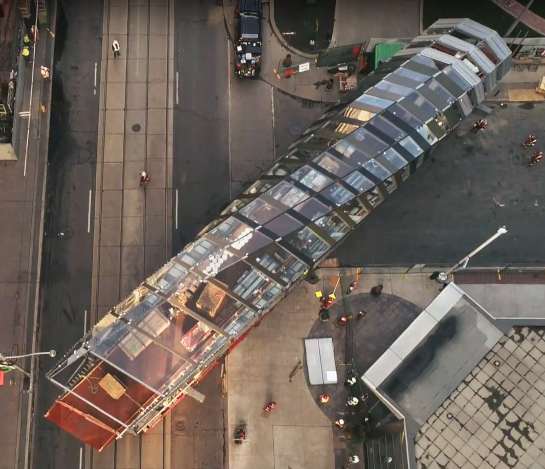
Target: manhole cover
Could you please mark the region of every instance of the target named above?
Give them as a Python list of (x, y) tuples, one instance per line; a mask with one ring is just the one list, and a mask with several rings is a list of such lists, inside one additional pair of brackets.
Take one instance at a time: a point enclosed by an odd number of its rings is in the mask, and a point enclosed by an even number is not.
[(135, 124), (132, 126), (132, 130), (135, 132), (139, 132), (141, 129), (141, 128), (140, 124)]
[(291, 124), (289, 127), (289, 131), (291, 135), (296, 136), (300, 135), (301, 133), (301, 129), (299, 125), (295, 124)]
[(305, 108), (313, 108), (315, 102), (303, 99), (302, 102), (302, 107)]
[(183, 432), (186, 428), (185, 422), (183, 421), (176, 421), (175, 424), (175, 428), (177, 432)]

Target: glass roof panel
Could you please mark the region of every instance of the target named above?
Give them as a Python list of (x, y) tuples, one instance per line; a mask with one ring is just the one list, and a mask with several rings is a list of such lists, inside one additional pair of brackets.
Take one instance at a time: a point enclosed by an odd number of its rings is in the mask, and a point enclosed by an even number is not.
[(291, 178), (295, 179), (316, 192), (319, 192), (323, 188), (331, 184), (333, 181), (328, 177), (309, 166), (304, 166), (292, 174)]
[(451, 95), (437, 80), (433, 79), (422, 86), (419, 90), (424, 95), (424, 91), (428, 91), (425, 95), (429, 100), (441, 109), (444, 109), (449, 106), (453, 104), (456, 100), (453, 95)]
[(429, 79), (430, 77), (427, 75), (410, 70), (404, 67), (399, 68), (393, 72), (396, 76), (397, 75), (410, 79), (411, 79), (419, 83), (423, 83)]
[(345, 140), (351, 143), (357, 147), (360, 151), (370, 158), (374, 157), (374, 156), (388, 147), (388, 145), (380, 140), (380, 139), (365, 129), (363, 128), (359, 128), (348, 137)]
[(282, 181), (274, 187), (268, 191), (268, 194), (275, 199), (282, 203), (288, 207), (292, 207), (298, 204), (307, 199), (309, 195), (286, 181)]
[(350, 231), (350, 227), (335, 213), (333, 213), (323, 217), (315, 222), (317, 226), (321, 228), (332, 238), (336, 241), (339, 241), (345, 235)]
[(274, 219), (270, 222), (263, 226), (275, 234), (280, 238), (288, 234), (301, 228), (303, 225), (292, 217), (286, 214), (284, 214)]
[(240, 213), (246, 217), (261, 225), (265, 224), (272, 219), (280, 215), (282, 211), (261, 199), (256, 199), (239, 211)]
[(252, 230), (248, 225), (240, 221), (233, 217), (230, 217), (215, 229), (210, 232), (215, 234), (223, 239), (229, 243), (234, 242)]
[(437, 67), (434, 61), (429, 57), (420, 54), (416, 54), (411, 60), (431, 68), (433, 68), (437, 70)]
[(346, 183), (358, 190), (360, 194), (374, 187), (375, 184), (358, 171), (354, 171), (353, 173), (347, 176), (343, 179)]
[(329, 172), (339, 177), (343, 177), (354, 169), (344, 163), (339, 159), (328, 153), (324, 153), (315, 159), (314, 162)]
[(91, 342), (90, 347), (91, 352), (146, 386), (160, 393), (170, 382), (173, 378), (183, 371), (188, 372), (192, 368), (183, 357), (189, 358), (191, 354), (184, 346), (181, 341), (183, 333), (178, 323), (186, 317), (167, 302), (154, 294), (150, 294), (141, 302), (132, 306), (123, 316), (112, 324)]
[(330, 249), (330, 245), (318, 237), (309, 229), (305, 227), (301, 230), (286, 237), (285, 240), (291, 244), (295, 249), (315, 261), (325, 254)]
[(390, 137), (395, 141), (397, 141), (407, 135), (407, 134), (398, 128), (392, 123), (387, 120), (381, 116), (378, 116), (372, 121), (372, 125), (385, 134)]
[(346, 138), (334, 146), (336, 147), (333, 148), (355, 163), (355, 165), (362, 165), (372, 157), (366, 156), (362, 152), (358, 151), (356, 147), (348, 142)]
[(439, 110), (430, 102), (426, 99), (419, 93), (415, 91), (405, 98), (399, 103), (403, 106), (406, 101), (407, 100), (413, 103), (421, 112), (422, 117), (426, 116), (426, 120), (432, 118), (437, 114)]
[(443, 73), (465, 91), (469, 91), (471, 88), (471, 84), (452, 66), (444, 68)]
[(423, 122), (414, 116), (414, 115), (404, 108), (397, 104), (395, 104), (388, 110), (393, 114), (415, 129), (424, 124)]
[(318, 200), (311, 198), (298, 205), (293, 209), (311, 221), (313, 221), (318, 218), (331, 211), (331, 209), (325, 205), (319, 202)]
[(402, 146), (414, 156), (417, 157), (424, 153), (421, 147), (417, 145), (415, 141), (409, 136), (399, 142)]
[(408, 163), (399, 153), (392, 148), (390, 148), (377, 157), (377, 161), (381, 162), (381, 159), (385, 159), (392, 165), (398, 169), (401, 169), (407, 165)]
[(230, 245), (230, 249), (239, 252), (241, 256), (245, 256), (252, 252), (254, 252), (266, 245), (271, 243), (272, 240), (255, 229), (254, 231), (248, 231), (246, 235), (241, 237)]
[(293, 255), (275, 243), (268, 245), (248, 257), (273, 274), (281, 275), (282, 269), (288, 268), (296, 259)]
[(346, 117), (352, 118), (362, 122), (366, 122), (373, 118), (376, 114), (375, 112), (371, 112), (367, 110), (359, 109), (352, 107), (347, 107), (343, 114)]
[(339, 183), (335, 183), (330, 186), (322, 191), (320, 194), (336, 205), (337, 207), (347, 202), (356, 196), (347, 190), (341, 185)]
[(364, 104), (368, 104), (376, 108), (385, 109), (390, 106), (394, 102), (392, 101), (377, 97), (368, 95), (369, 94), (364, 94), (358, 98), (356, 102)]
[(428, 125), (423, 125), (417, 129), (417, 131), (425, 140), (429, 145), (432, 145), (438, 141), (437, 137), (433, 134), (427, 126)]
[(378, 163), (374, 158), (363, 165), (364, 168), (372, 174), (382, 181), (390, 176), (391, 176), (391, 172)]
[(414, 89), (407, 87), (401, 85), (386, 81), (380, 81), (375, 87), (395, 94), (401, 97), (406, 96), (412, 92)]

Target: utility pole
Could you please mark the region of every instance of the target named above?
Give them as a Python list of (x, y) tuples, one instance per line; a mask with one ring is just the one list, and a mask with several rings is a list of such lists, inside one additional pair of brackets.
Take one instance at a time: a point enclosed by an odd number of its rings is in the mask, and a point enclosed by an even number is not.
[(465, 257), (456, 264), (451, 268), (445, 272), (441, 272), (438, 274), (436, 279), (438, 283), (447, 283), (452, 273), (460, 269), (464, 269), (471, 258), (499, 237), (507, 233), (507, 229), (504, 227), (500, 227), (495, 234), (486, 241)]

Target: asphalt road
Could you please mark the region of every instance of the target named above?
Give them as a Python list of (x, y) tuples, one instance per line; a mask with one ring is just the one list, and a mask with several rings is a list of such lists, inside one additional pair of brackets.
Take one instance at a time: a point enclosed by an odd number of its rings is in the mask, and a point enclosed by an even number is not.
[[(93, 229), (88, 233), (87, 219), (88, 215), (89, 191), (95, 187), (98, 110), (98, 95), (93, 95), (94, 69), (96, 61), (100, 66), (101, 44), (98, 35), (101, 2), (59, 1), (60, 18), (57, 26), (49, 151), (48, 195), (42, 279), (44, 280), (41, 317), (41, 350), (55, 349), (59, 358), (83, 335), (84, 312), (90, 305), (93, 250)], [(39, 469), (73, 468), (79, 466), (79, 449), (82, 445), (71, 436), (42, 417), (61, 391), (45, 380), (45, 374), (52, 366), (53, 360), (49, 360), (40, 373), (34, 454), (34, 468)], [(61, 230), (71, 234), (68, 239), (60, 240), (56, 236)]]
[(224, 26), (222, 8), (215, 6), (213, 1), (202, 2), (178, 0), (175, 9), (176, 68), (179, 72), (179, 104), (175, 111), (175, 120), (173, 194), (178, 190), (178, 231), (174, 226), (173, 252), (177, 254), (208, 223), (217, 216), (230, 198), (229, 127), (229, 87), (228, 44), (226, 30)]
[(488, 128), (475, 136), (471, 131), (474, 120), (470, 117), (440, 146), (428, 161), (401, 187), (369, 216), (331, 256), (339, 259), (342, 264), (351, 266), (435, 264), (451, 265), (460, 260), (495, 233), (498, 228), (505, 225), (509, 232), (486, 248), (471, 261), (470, 266), (501, 266), (507, 264), (543, 264), (545, 260), (545, 246), (540, 241), (545, 230), (545, 163), (529, 168), (528, 164), (533, 151), (523, 149), (521, 144), (531, 132), (538, 137), (537, 150), (543, 149), (545, 133), (539, 124), (545, 117), (545, 105), (527, 103), (522, 105), (512, 104), (505, 108), (495, 107), (488, 119)]

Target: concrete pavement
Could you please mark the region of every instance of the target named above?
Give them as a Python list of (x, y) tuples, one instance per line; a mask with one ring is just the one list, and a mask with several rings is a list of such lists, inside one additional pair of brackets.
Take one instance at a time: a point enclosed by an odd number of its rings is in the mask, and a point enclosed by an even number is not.
[[(428, 279), (429, 273), (419, 272), (405, 275), (402, 269), (389, 269), (374, 271), (351, 269), (344, 270), (332, 268), (319, 270), (320, 284), (311, 286), (305, 283), (299, 286), (254, 328), (245, 340), (236, 347), (227, 357), (229, 436), (242, 421), (247, 425), (247, 442), (235, 446), (233, 439), (229, 440), (229, 469), (244, 469), (254, 467), (300, 469), (304, 468), (329, 469), (344, 462), (335, 460), (335, 453), (347, 454), (347, 442), (334, 431), (333, 423), (318, 405), (305, 379), (306, 367), (303, 342), (318, 319), (319, 306), (315, 294), (319, 289), (328, 294), (333, 292), (340, 274), (349, 278), (358, 279), (358, 292), (368, 291), (380, 282), (384, 285), (384, 292), (401, 297), (424, 309), (438, 294), (439, 285)], [(276, 401), (278, 406), (266, 420), (261, 415), (263, 407), (272, 400)], [(299, 361), (303, 362), (304, 369), (296, 374), (291, 383), (288, 377)], [(337, 289), (337, 297), (342, 296)], [(343, 354), (343, 350), (334, 353)]]
[[(0, 217), (3, 221), (2, 225), (0, 249), (0, 299), (1, 305), (0, 351), (5, 354), (22, 355), (39, 350), (39, 340), (37, 332), (39, 325), (38, 315), (40, 304), (41, 259), (42, 249), (49, 124), (50, 114), (40, 112), (41, 103), (49, 108), (51, 93), (51, 85), (42, 81), (40, 71), (41, 64), (52, 68), (54, 38), (45, 35), (35, 46), (35, 68), (30, 60), (26, 67), (26, 74), (20, 75), (17, 86), (22, 92), (22, 112), (30, 112), (30, 117), (16, 116), (18, 133), (14, 133), (13, 138), (16, 144), (18, 160), (4, 162), (0, 169)], [(39, 370), (38, 359), (17, 360), (18, 365), (31, 373), (30, 381), (17, 371), (6, 374), (4, 386), (0, 387), (0, 398), (4, 404), (0, 408), (0, 436), (3, 448), (1, 462), (2, 469), (22, 468), (25, 463), (31, 463), (34, 428), (35, 385)], [(41, 362), (48, 367), (51, 359), (44, 358)], [(54, 20), (51, 24), (44, 25), (55, 31)]]
[[(158, 0), (151, 2), (144, 0), (105, 0), (104, 5), (102, 34), (102, 55), (100, 89), (94, 230), (94, 245), (90, 327), (112, 307), (131, 292), (140, 282), (161, 267), (170, 256), (171, 250), (172, 211), (173, 113), (175, 98), (174, 39), (174, 0)], [(125, 437), (104, 453), (91, 452), (86, 454), (86, 467), (101, 469), (105, 467), (121, 467), (129, 469), (170, 467), (171, 419), (167, 418), (146, 434), (135, 437)], [(146, 170), (151, 179), (145, 188), (139, 186), (139, 172)], [(110, 47), (114, 39), (120, 43), (121, 56), (115, 59)]]

